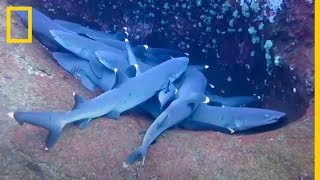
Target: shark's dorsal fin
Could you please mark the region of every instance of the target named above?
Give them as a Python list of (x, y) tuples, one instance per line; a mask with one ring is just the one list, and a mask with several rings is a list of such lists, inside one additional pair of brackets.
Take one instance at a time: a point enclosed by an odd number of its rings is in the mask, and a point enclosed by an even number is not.
[(128, 77), (132, 77), (131, 75), (137, 76), (141, 74), (141, 72), (138, 65), (137, 59), (132, 49), (128, 39), (125, 39), (127, 52), (128, 56), (128, 62), (130, 66), (128, 69), (128, 73), (131, 73), (129, 74), (130, 76)]
[(86, 76), (87, 75), (82, 74), (81, 75), (80, 79), (83, 86), (87, 89), (91, 91), (94, 91), (97, 87), (91, 80), (91, 79)]

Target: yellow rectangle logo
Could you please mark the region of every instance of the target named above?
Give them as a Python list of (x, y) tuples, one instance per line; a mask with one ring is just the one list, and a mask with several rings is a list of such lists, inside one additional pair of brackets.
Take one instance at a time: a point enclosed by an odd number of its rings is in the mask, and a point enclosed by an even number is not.
[[(8, 6), (6, 10), (7, 14), (6, 22), (7, 26), (7, 30), (6, 35), (7, 33), (6, 39), (7, 43), (13, 44), (24, 43), (32, 43), (32, 7), (21, 6), (21, 7), (14, 6), (10, 6), (9, 8)], [(12, 38), (11, 33), (11, 19), (12, 11), (27, 11), (28, 15), (28, 35), (27, 39), (18, 39)]]

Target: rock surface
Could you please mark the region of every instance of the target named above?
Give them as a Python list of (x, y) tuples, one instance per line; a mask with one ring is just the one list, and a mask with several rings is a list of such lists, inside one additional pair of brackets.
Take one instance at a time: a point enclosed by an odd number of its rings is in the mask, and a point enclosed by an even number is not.
[[(5, 9), (7, 5), (4, 1), (0, 1), (0, 126), (0, 179), (112, 179), (213, 179), (266, 179), (286, 179), (313, 178), (314, 165), (313, 156), (313, 103), (302, 118), (282, 128), (264, 133), (248, 135), (228, 135), (217, 132), (196, 132), (181, 130), (171, 130), (162, 135), (155, 145), (151, 147), (145, 165), (137, 164), (129, 168), (122, 168), (124, 157), (140, 144), (142, 137), (139, 132), (146, 129), (150, 124), (147, 117), (136, 114), (122, 115), (119, 121), (100, 119), (94, 122), (85, 130), (81, 131), (72, 127), (67, 127), (56, 146), (49, 152), (44, 151), (43, 145), (47, 134), (46, 130), (29, 125), (20, 126), (17, 122), (9, 119), (6, 115), (9, 111), (20, 110), (26, 111), (33, 110), (45, 110), (62, 111), (69, 110), (73, 104), (72, 93), (76, 91), (88, 98), (96, 96), (99, 92), (93, 93), (86, 91), (76, 79), (60, 68), (45, 49), (35, 39), (33, 44), (8, 45), (5, 41)], [(13, 26), (12, 34), (16, 37), (23, 37), (26, 31), (14, 15), (12, 22)]]

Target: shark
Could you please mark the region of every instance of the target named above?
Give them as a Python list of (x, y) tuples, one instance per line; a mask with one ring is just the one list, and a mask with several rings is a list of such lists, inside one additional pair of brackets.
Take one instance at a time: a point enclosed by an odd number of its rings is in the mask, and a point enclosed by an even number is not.
[(91, 91), (94, 91), (97, 87), (101, 88), (104, 92), (108, 91), (113, 88), (114, 85), (116, 81), (116, 75), (114, 71), (107, 69), (105, 69), (103, 73), (102, 78), (98, 78), (91, 69), (90, 64), (88, 61), (69, 53), (53, 52), (52, 54), (53, 56), (57, 61), (60, 66), (68, 72), (79, 78), (83, 86), (87, 89)]
[(143, 139), (142, 145), (130, 154), (127, 157), (123, 165), (125, 167), (126, 167), (132, 164), (137, 160), (142, 157), (144, 163), (149, 145), (162, 133), (169, 128), (181, 122), (185, 119), (189, 117), (200, 103), (209, 103), (210, 99), (204, 95), (204, 93), (207, 84), (207, 80), (203, 74), (199, 71), (197, 69), (188, 67), (187, 70), (182, 77), (182, 83), (180, 88), (179, 88), (177, 96), (170, 104), (155, 120), (149, 128), (146, 133)]
[[(189, 60), (188, 58), (176, 58), (172, 60), (165, 62), (154, 67), (138, 76), (128, 79), (123, 79), (121, 83), (115, 88), (104, 93), (90, 100), (82, 101), (84, 100), (79, 98), (75, 99), (75, 105), (72, 110), (64, 112), (12, 112), (8, 113), (8, 116), (16, 120), (21, 125), (27, 123), (47, 129), (49, 132), (46, 142), (45, 149), (48, 150), (53, 147), (59, 138), (62, 131), (66, 124), (73, 123), (80, 120), (84, 121), (80, 125), (86, 126), (90, 121), (91, 119), (103, 116), (105, 116), (116, 119), (120, 116), (121, 113), (138, 105), (150, 98), (160, 90), (166, 87), (167, 83), (170, 83), (174, 81), (186, 70)], [(120, 73), (118, 73), (119, 77)]]
[(217, 130), (222, 132), (233, 133), (239, 132), (266, 125), (272, 124), (277, 122), (285, 117), (286, 113), (273, 110), (257, 108), (239, 107), (219, 107), (201, 104), (197, 108), (190, 117), (185, 120), (178, 125), (184, 129), (201, 131), (206, 130)]
[(207, 92), (205, 94), (212, 99), (215, 104), (218, 104), (224, 107), (238, 107), (251, 105), (257, 103), (260, 99), (260, 97), (258, 96), (238, 96), (224, 97), (216, 95), (209, 91), (205, 91)]
[(56, 41), (62, 46), (74, 54), (84, 59), (89, 60), (90, 64), (91, 67), (94, 73), (100, 78), (102, 77), (103, 70), (108, 67), (106, 67), (100, 62), (96, 54), (97, 51), (107, 51), (112, 52), (117, 54), (121, 54), (126, 53), (123, 51), (115, 48), (98, 42), (82, 36), (73, 33), (69, 33), (62, 31), (50, 30), (50, 32)]
[[(54, 22), (48, 17), (36, 9), (32, 7), (32, 21), (33, 33), (41, 42), (43, 44), (48, 48), (54, 50), (58, 50), (61, 46), (55, 41), (53, 37), (50, 33), (49, 30), (57, 30), (66, 32), (70, 33), (74, 33), (73, 32), (65, 28)], [(24, 25), (28, 28), (28, 13), (24, 11), (18, 11), (16, 12), (19, 17)]]
[(123, 41), (127, 36), (128, 35), (124, 32), (120, 32), (122, 31), (113, 34), (88, 28), (85, 27), (80, 25), (81, 24), (66, 21), (57, 19), (54, 19), (53, 21), (63, 27), (80, 35), (85, 35), (90, 38), (94, 39), (98, 41), (101, 40), (101, 41), (106, 40), (116, 40)]

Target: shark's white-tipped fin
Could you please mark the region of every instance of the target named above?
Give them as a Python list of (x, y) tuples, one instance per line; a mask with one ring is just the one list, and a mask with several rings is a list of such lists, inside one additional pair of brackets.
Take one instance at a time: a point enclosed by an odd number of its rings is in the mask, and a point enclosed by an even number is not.
[(73, 92), (73, 97), (75, 97), (76, 93), (77, 92)]
[(232, 129), (230, 128), (227, 128), (230, 132), (232, 134), (236, 132)]
[(126, 30), (124, 33), (128, 36), (129, 36), (129, 34)]
[(150, 47), (147, 45), (143, 45), (146, 50)]
[(144, 156), (143, 155), (142, 164), (143, 165), (144, 165), (146, 157)]
[(126, 33), (128, 29), (127, 27), (123, 27), (123, 29)]
[(129, 42), (130, 41), (126, 38), (125, 37), (125, 42)]
[(202, 103), (208, 104), (210, 102), (210, 98), (207, 96), (206, 95), (205, 101)]
[(114, 72), (117, 73), (118, 72), (118, 68), (114, 68)]
[(134, 66), (137, 71), (139, 67), (139, 65), (138, 64), (133, 64), (133, 66)]
[(8, 116), (9, 117), (12, 119), (16, 119), (14, 117), (14, 112), (10, 112), (7, 114)]
[(187, 53), (183, 53), (187, 56), (191, 55), (188, 53)]
[(175, 94), (179, 93), (178, 92), (178, 89), (175, 89)]
[(212, 84), (209, 84), (210, 88), (214, 88), (216, 87)]
[(123, 163), (123, 167), (126, 168), (130, 165), (128, 163), (127, 165), (124, 161)]
[(205, 65), (205, 69), (208, 69), (210, 66), (209, 65)]
[(45, 146), (45, 151), (48, 151), (50, 149), (46, 147)]

